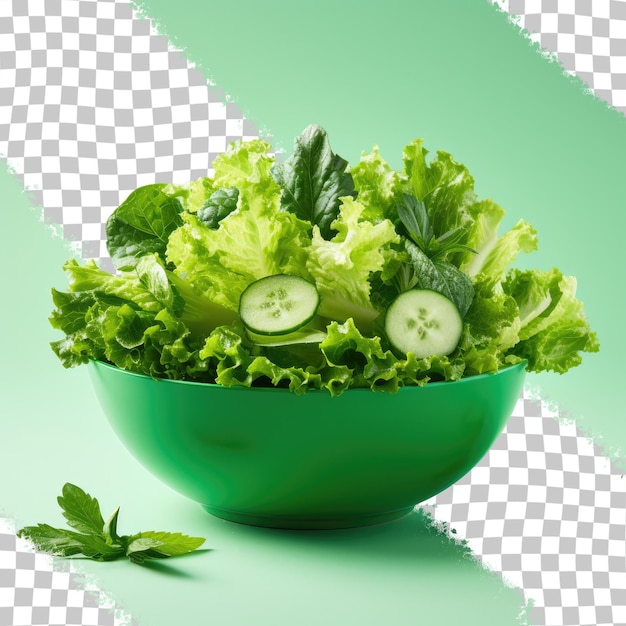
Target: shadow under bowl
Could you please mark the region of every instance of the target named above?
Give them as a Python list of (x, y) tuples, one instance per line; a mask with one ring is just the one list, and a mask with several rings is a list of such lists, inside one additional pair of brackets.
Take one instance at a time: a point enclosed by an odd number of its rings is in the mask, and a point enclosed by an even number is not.
[(222, 519), (259, 526), (296, 529), (331, 529), (363, 526), (389, 521), (411, 512), (416, 505), (449, 487), (478, 464), (502, 431), (521, 392), (525, 376), (525, 362), (494, 373), (418, 387), (404, 387), (395, 394), (375, 393), (368, 389), (351, 389), (336, 397), (316, 389), (298, 397), (287, 389), (228, 387), (212, 384), (154, 379), (94, 361), (89, 368), (97, 396), (112, 427), (130, 452), (159, 479)]

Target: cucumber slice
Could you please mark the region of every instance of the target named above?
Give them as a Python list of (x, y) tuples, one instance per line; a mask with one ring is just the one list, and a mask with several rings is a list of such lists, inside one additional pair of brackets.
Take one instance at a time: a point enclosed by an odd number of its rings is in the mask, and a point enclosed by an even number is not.
[(445, 296), (435, 291), (423, 289), (413, 289), (402, 293), (392, 302), (387, 311), (385, 319), (385, 332), (393, 347), (405, 354), (412, 352), (417, 359), (437, 355), (444, 356), (454, 351), (460, 339), (463, 327), (462, 318), (455, 304)]
[(256, 334), (270, 336), (287, 334), (297, 330), (313, 319), (316, 315), (320, 300), (319, 294), (315, 286), (310, 282), (298, 276), (283, 274), (279, 274), (260, 279), (249, 285), (241, 294), (239, 306), (239, 315), (246, 328)]
[(259, 335), (248, 330), (247, 333), (250, 339), (258, 345), (265, 347), (275, 347), (291, 345), (306, 344), (318, 344), (327, 338), (327, 333), (316, 329), (310, 329), (303, 327), (293, 332), (279, 335), (267, 336), (269, 335)]

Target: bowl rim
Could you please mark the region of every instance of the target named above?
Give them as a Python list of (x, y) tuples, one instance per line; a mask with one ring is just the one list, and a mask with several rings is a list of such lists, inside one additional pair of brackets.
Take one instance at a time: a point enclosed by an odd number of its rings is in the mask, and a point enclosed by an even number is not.
[[(97, 359), (90, 359), (88, 364), (92, 367), (102, 367), (122, 374), (160, 383), (193, 386), (191, 387), (211, 388), (225, 390), (232, 392), (236, 391), (249, 393), (253, 392), (274, 393), (285, 393), (297, 395), (287, 387), (249, 387), (241, 385), (225, 386), (221, 384), (187, 380), (160, 378), (154, 378), (148, 375), (123, 369), (113, 364)], [(525, 359), (520, 362), (502, 367), (495, 372), (490, 372), (461, 378), (455, 381), (440, 381), (430, 382), (424, 385), (406, 385), (399, 388), (396, 393), (387, 395), (395, 395), (408, 389), (430, 389), (445, 386), (462, 384), (497, 376), (513, 369), (525, 369), (529, 361)], [(355, 387), (344, 390), (341, 395), (348, 393), (363, 392), (372, 393), (372, 389), (368, 387)], [(325, 389), (307, 389), (306, 393), (298, 395), (321, 394), (332, 395)]]

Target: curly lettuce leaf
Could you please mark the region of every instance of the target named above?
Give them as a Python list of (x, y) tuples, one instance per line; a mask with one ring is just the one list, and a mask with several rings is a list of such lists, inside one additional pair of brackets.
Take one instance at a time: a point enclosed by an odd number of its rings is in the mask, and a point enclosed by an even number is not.
[(230, 310), (237, 312), (241, 293), (250, 283), (263, 277), (281, 273), (293, 274), (308, 277), (305, 265), (305, 249), (308, 245), (308, 226), (289, 213), (278, 213), (259, 203), (249, 206), (244, 205), (221, 221), (218, 229), (210, 229), (192, 215), (187, 215), (185, 224), (171, 235), (167, 251), (167, 261), (175, 265), (175, 274), (193, 286), (197, 293)]
[(484, 259), (497, 242), (500, 223), (504, 216), (505, 212), (501, 207), (490, 199), (486, 199), (474, 203), (468, 206), (467, 211), (472, 220), (467, 224), (465, 242), (468, 247), (475, 251), (475, 253), (465, 252), (457, 253), (454, 258), (454, 263), (467, 274), (472, 276), (478, 273)]
[(348, 197), (342, 199), (339, 216), (331, 225), (338, 232), (330, 241), (323, 237), (318, 228), (314, 227), (312, 240), (308, 253), (306, 268), (314, 280), (321, 297), (319, 315), (343, 322), (351, 316), (357, 325), (366, 332), (371, 330), (373, 321), (380, 313), (370, 301), (371, 287), (369, 280), (371, 274), (382, 270), (386, 260), (385, 250), (394, 242), (398, 242), (399, 238), (391, 222), (387, 219), (376, 224), (360, 218), (365, 208), (360, 202)]
[(459, 227), (466, 228), (472, 221), (472, 217), (467, 208), (477, 200), (474, 191), (474, 180), (465, 166), (457, 162), (446, 152), (438, 151), (436, 157), (427, 163), (428, 152), (423, 146), (423, 140), (417, 139), (404, 148), (403, 155), (404, 170), (403, 174), (405, 190), (412, 194), (418, 201), (424, 202), (435, 236), (438, 237), (449, 231)]
[[(453, 355), (449, 357), (434, 356), (422, 359), (418, 359), (411, 353), (401, 359), (382, 344), (381, 338), (377, 336), (371, 337), (364, 336), (355, 325), (352, 318), (343, 323), (333, 322), (327, 327), (327, 337), (319, 346), (329, 366), (349, 369), (350, 380), (346, 388), (355, 387), (368, 387), (373, 391), (380, 391), (395, 393), (400, 387), (408, 385), (424, 385), (430, 380), (458, 380), (462, 375), (465, 367), (463, 361)], [(345, 390), (343, 387), (328, 389), (333, 396)], [(321, 369), (322, 377), (325, 371)]]
[(113, 275), (98, 267), (97, 263), (92, 258), (81, 265), (74, 259), (67, 261), (63, 267), (69, 277), (69, 287), (72, 292), (95, 292), (101, 296), (114, 296), (123, 301), (129, 301), (141, 309), (147, 311), (157, 312), (163, 307), (165, 302), (174, 305), (174, 295), (157, 279), (148, 280), (147, 275), (146, 263), (150, 263), (150, 259), (154, 259), (154, 254), (149, 254), (143, 262), (143, 282), (139, 273), (133, 270)]
[(277, 207), (280, 201), (280, 189), (271, 174), (275, 159), (270, 152), (270, 146), (265, 140), (255, 139), (247, 142), (239, 141), (231, 143), (226, 152), (219, 155), (213, 162), (214, 175), (212, 183), (215, 189), (230, 189), (237, 188), (239, 197), (237, 205), (238, 209), (243, 205), (255, 210)]
[(599, 350), (597, 335), (591, 330), (583, 309), (583, 303), (576, 298), (576, 281), (575, 277), (563, 276), (558, 270), (554, 269), (550, 272), (511, 270), (502, 285), (503, 290), (516, 300), (520, 313), (519, 343), (509, 352), (528, 361), (527, 370), (532, 371), (552, 371), (563, 373), (583, 362), (581, 352), (593, 353)]
[(293, 392), (299, 395), (306, 392), (308, 388), (321, 388), (321, 377), (315, 367), (304, 364), (291, 364), (287, 366), (280, 365), (264, 355), (258, 355), (249, 342), (246, 341), (243, 329), (237, 325), (230, 327), (222, 327), (215, 330), (207, 339), (199, 354), (201, 358), (211, 362), (216, 374), (214, 382), (226, 386), (237, 386), (252, 387), (266, 382), (272, 386), (287, 387)]
[(186, 184), (168, 184), (162, 187), (162, 192), (172, 198), (177, 198), (185, 211), (194, 213), (204, 206), (208, 199), (214, 191), (212, 178), (202, 177)]
[(496, 239), (492, 246), (483, 250), (462, 269), (470, 276), (482, 275), (495, 283), (503, 279), (507, 269), (520, 252), (530, 252), (536, 250), (538, 246), (537, 239), (537, 234), (534, 228), (527, 222), (520, 220), (514, 227)]
[(465, 361), (468, 375), (494, 372), (504, 365), (506, 351), (519, 342), (519, 311), (516, 300), (484, 278), (474, 282), (474, 298), (464, 320), (465, 324), (464, 331), (457, 349)]
[(398, 174), (394, 171), (380, 155), (379, 148), (376, 144), (370, 153), (363, 153), (358, 164), (350, 169), (359, 202), (365, 207), (362, 214), (362, 218), (375, 223), (386, 219), (395, 220), (396, 193), (399, 182)]
[[(219, 156), (214, 162), (215, 176), (213, 183), (217, 189), (210, 197), (207, 205), (196, 214), (183, 214), (184, 224), (170, 235), (166, 253), (166, 260), (173, 265), (175, 275), (193, 287), (194, 292), (234, 312), (238, 310), (240, 295), (251, 282), (269, 275), (285, 273), (309, 277), (305, 267), (305, 250), (309, 243), (310, 224), (300, 220), (293, 214), (280, 211), (280, 189), (270, 173), (275, 159), (269, 154), (269, 144), (261, 140), (231, 144), (227, 152)], [(225, 215), (220, 215), (217, 223), (208, 222), (210, 205), (218, 196), (221, 203), (226, 205)], [(234, 199), (236, 208), (231, 207)]]

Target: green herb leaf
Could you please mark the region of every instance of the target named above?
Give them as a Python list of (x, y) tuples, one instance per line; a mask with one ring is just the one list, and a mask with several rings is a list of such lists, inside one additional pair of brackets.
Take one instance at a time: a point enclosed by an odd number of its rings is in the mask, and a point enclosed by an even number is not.
[(82, 553), (83, 543), (69, 531), (55, 528), (46, 524), (39, 524), (36, 526), (27, 526), (18, 531), (17, 536), (29, 540), (40, 550), (52, 553), (59, 556), (73, 556), (71, 555)]
[(319, 227), (323, 237), (329, 239), (333, 232), (331, 225), (339, 214), (340, 198), (348, 196), (356, 197), (352, 176), (346, 170), (348, 162), (332, 152), (327, 134), (320, 126), (310, 125), (295, 141), (294, 153), (285, 163), (276, 165), (271, 172), (282, 189), (281, 210), (293, 213), (299, 218)]
[(471, 304), (474, 294), (473, 286), (469, 278), (454, 265), (443, 261), (430, 259), (418, 246), (405, 239), (405, 245), (415, 277), (419, 286), (425, 289), (431, 289), (442, 294), (451, 300), (457, 307), (462, 317), (466, 314)]
[(409, 235), (418, 246), (426, 253), (433, 237), (433, 233), (424, 203), (409, 194), (404, 194), (404, 203), (397, 207), (398, 216), (405, 227)]
[(189, 553), (195, 550), (204, 544), (205, 538), (193, 537), (179, 533), (166, 532), (162, 531), (145, 531), (134, 537), (136, 537), (129, 545), (129, 552), (134, 545), (134, 551), (138, 550), (137, 546), (151, 543), (150, 547), (165, 556), (177, 556)]
[(63, 488), (62, 495), (57, 498), (58, 503), (63, 510), (63, 514), (66, 519), (68, 524), (80, 532), (99, 536), (103, 536), (104, 519), (103, 520), (98, 501), (78, 487), (70, 483), (66, 483)]
[(205, 542), (204, 538), (192, 537), (178, 533), (148, 531), (130, 536), (117, 534), (119, 506), (113, 513), (105, 524), (102, 518), (97, 500), (72, 483), (66, 483), (58, 500), (69, 525), (82, 532), (56, 528), (46, 524), (25, 527), (18, 531), (17, 536), (30, 540), (40, 550), (52, 553), (57, 556), (67, 557), (79, 554), (96, 561), (109, 561), (127, 557), (134, 563), (143, 563), (146, 559), (171, 557), (188, 553), (198, 548)]
[(106, 541), (111, 544), (120, 542), (120, 538), (117, 532), (117, 523), (120, 507), (117, 507), (105, 524), (103, 531)]
[(71, 556), (80, 554), (97, 561), (113, 560), (124, 556), (124, 550), (119, 546), (107, 544), (102, 537), (90, 534), (84, 534), (52, 527), (46, 524), (38, 524), (37, 526), (25, 527), (18, 532), (18, 536), (30, 540), (40, 550), (49, 552), (57, 556)]

